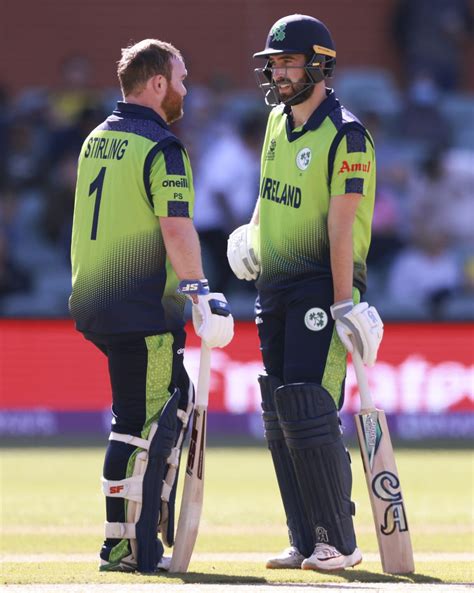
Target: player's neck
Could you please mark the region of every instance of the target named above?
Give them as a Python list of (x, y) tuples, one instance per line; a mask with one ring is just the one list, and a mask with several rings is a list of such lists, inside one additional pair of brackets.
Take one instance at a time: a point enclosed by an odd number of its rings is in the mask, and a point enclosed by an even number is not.
[(295, 128), (302, 126), (309, 118), (312, 114), (326, 98), (326, 89), (324, 83), (315, 85), (313, 93), (307, 100), (300, 104), (291, 107), (293, 118)]
[(156, 97), (148, 93), (142, 93), (138, 94), (130, 94), (125, 97), (126, 102), (138, 105), (149, 108), (156, 112), (165, 122), (166, 120), (166, 116), (163, 110), (162, 110), (160, 101), (157, 101)]

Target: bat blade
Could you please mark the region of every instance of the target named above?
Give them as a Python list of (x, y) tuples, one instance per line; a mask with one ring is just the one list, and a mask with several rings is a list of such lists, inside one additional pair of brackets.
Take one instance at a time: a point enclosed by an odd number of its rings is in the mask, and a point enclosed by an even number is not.
[(355, 415), (357, 433), (377, 536), (383, 571), (392, 574), (404, 574), (413, 573), (415, 569), (411, 540), (403, 497), (392, 445), (384, 411), (372, 408)]
[(188, 568), (198, 534), (199, 526), (203, 503), (204, 481), (204, 470), (207, 422), (207, 407), (197, 406), (194, 411), (192, 431), (188, 454), (186, 471), (180, 513), (170, 568), (170, 572), (186, 572)]
[(174, 573), (178, 572), (182, 573), (188, 570), (198, 533), (203, 503), (206, 441), (207, 433), (207, 414), (210, 373), (210, 350), (202, 343), (198, 383), (196, 397), (196, 403), (193, 414), (193, 418), (180, 512), (169, 572)]

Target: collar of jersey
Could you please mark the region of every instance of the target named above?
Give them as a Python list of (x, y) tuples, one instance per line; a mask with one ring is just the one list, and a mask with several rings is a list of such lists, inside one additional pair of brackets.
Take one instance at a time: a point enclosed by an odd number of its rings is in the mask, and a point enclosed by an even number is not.
[(289, 142), (296, 140), (308, 131), (316, 130), (322, 123), (329, 113), (335, 108), (339, 106), (339, 102), (333, 89), (327, 88), (326, 91), (326, 98), (314, 111), (304, 125), (296, 130), (292, 129), (293, 120), (290, 106), (285, 106), (283, 113), (287, 114), (286, 127), (287, 138)]
[(148, 107), (143, 106), (122, 101), (118, 101), (116, 110), (114, 110), (113, 114), (120, 117), (138, 119), (155, 120), (162, 128), (168, 129), (169, 127), (167, 123), (161, 118), (161, 116), (152, 109)]

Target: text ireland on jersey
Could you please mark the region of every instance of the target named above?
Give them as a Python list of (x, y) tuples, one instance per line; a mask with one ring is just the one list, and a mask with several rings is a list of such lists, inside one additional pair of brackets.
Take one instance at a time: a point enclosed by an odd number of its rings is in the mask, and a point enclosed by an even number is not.
[(260, 195), (262, 199), (267, 199), (275, 202), (281, 204), (295, 208), (299, 208), (301, 204), (302, 193), (299, 187), (290, 185), (268, 177), (264, 177), (262, 181)]

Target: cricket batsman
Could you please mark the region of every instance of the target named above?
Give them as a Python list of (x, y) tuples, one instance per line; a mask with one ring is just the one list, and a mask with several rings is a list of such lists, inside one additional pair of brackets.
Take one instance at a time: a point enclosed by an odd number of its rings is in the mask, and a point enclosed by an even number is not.
[(156, 39), (146, 39), (123, 49), (117, 72), (123, 95), (113, 113), (86, 138), (79, 156), (71, 250), (72, 268), (72, 289), (70, 309), (78, 330), (106, 355), (112, 390), (112, 425), (104, 462), (102, 483), (106, 509), (105, 538), (100, 554), (100, 571), (152, 572), (169, 569), (170, 559), (164, 556), (164, 544), (171, 546), (174, 541), (174, 508), (178, 470), (183, 440), (193, 407), (193, 389), (183, 364), (185, 337), (183, 312), (186, 298), (191, 298), (195, 331), (209, 348), (225, 346), (233, 337), (233, 318), (223, 293), (211, 293), (203, 272), (199, 239), (193, 224), (194, 192), (191, 165), (184, 145), (168, 126), (183, 116), (187, 70), (180, 51), (170, 44)]
[(344, 445), (338, 413), (343, 404), (347, 352), (357, 347), (365, 364), (374, 365), (384, 326), (375, 308), (359, 301), (366, 288), (366, 259), (370, 242), (375, 190), (375, 157), (373, 140), (363, 124), (340, 104), (333, 90), (325, 85), (335, 70), (336, 48), (328, 28), (314, 17), (296, 14), (279, 19), (271, 28), (264, 49), (253, 56), (264, 61), (255, 71), (267, 104), (274, 107), (269, 116), (261, 158), (260, 192), (251, 222), (233, 231), (228, 241), (228, 257), (231, 268), (239, 279), (255, 280), (258, 293), (255, 316), (266, 374), (260, 377), (264, 427), (286, 515), (290, 546), (280, 554), (268, 560), (266, 568), (296, 568), (331, 571), (354, 567), (362, 561), (353, 526), (354, 505), (351, 500), (352, 476), (349, 455)]

